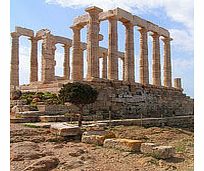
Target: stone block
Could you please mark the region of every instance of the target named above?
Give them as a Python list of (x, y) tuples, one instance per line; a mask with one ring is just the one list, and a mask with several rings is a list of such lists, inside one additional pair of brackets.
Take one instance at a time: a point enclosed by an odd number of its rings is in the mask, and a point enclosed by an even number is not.
[(141, 152), (147, 155), (160, 159), (165, 159), (173, 157), (175, 153), (175, 148), (171, 146), (158, 146), (153, 143), (142, 143), (141, 146)]
[(52, 116), (39, 116), (39, 120), (42, 122), (65, 122), (70, 121), (70, 118), (63, 115), (56, 115)]
[(33, 109), (30, 105), (18, 105), (14, 106), (11, 110), (11, 112), (15, 114), (15, 113), (19, 112), (23, 112), (30, 111)]
[(153, 150), (153, 156), (156, 158), (161, 159), (165, 159), (173, 157), (175, 153), (175, 148), (171, 146), (156, 146), (158, 147), (154, 147)]
[(141, 152), (148, 155), (152, 155), (153, 153), (153, 148), (157, 146), (153, 143), (142, 143), (141, 146)]
[(64, 112), (68, 111), (68, 110), (67, 106), (63, 105), (37, 105), (38, 110), (42, 112), (46, 112), (49, 111), (47, 112), (52, 111), (64, 111)]
[(84, 143), (92, 144), (99, 145), (103, 145), (104, 139), (105, 141), (105, 136), (99, 135), (83, 135), (82, 138), (81, 142), (82, 141)]
[(134, 15), (133, 18), (133, 24), (141, 27), (147, 28), (147, 21), (139, 17)]
[(142, 141), (138, 140), (124, 139), (106, 139), (104, 142), (104, 147), (110, 148), (114, 148), (119, 150), (133, 152), (139, 152), (140, 150), (140, 146), (141, 148)]
[(120, 8), (118, 8), (116, 9), (117, 17), (118, 17), (120, 21), (125, 22), (131, 21), (129, 22), (133, 23), (133, 15), (130, 13)]
[(115, 134), (113, 132), (101, 130), (89, 130), (91, 131), (87, 131), (83, 133), (82, 138), (82, 142), (90, 144), (101, 145), (103, 145), (105, 139), (110, 138), (115, 138)]
[(34, 31), (30, 29), (20, 27), (16, 27), (15, 30), (16, 32), (20, 33), (20, 34), (25, 36), (32, 37), (34, 36)]
[(72, 125), (68, 125), (63, 123), (55, 123), (57, 124), (52, 124), (50, 128), (50, 132), (56, 135), (63, 136), (63, 137), (68, 136), (76, 136), (81, 134), (81, 130), (80, 127)]
[(42, 115), (43, 115), (43, 113), (39, 111), (26, 111), (22, 112), (16, 112), (16, 117), (24, 118), (27, 117), (36, 117)]

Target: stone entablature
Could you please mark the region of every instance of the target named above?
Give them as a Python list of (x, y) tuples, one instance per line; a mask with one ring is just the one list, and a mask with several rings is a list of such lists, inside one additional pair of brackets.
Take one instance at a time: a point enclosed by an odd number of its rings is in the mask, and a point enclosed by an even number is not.
[[(148, 31), (155, 32), (159, 33), (161, 36), (168, 37), (170, 36), (169, 31), (164, 28), (161, 27), (147, 20), (140, 18), (139, 16), (133, 15), (130, 13), (120, 8), (117, 8), (113, 10), (109, 10), (104, 12), (99, 13), (99, 21), (103, 21), (108, 19), (108, 18), (113, 16), (117, 17), (118, 21), (125, 22), (130, 21), (134, 26), (143, 27), (141, 28), (146, 28)], [(74, 19), (73, 24), (73, 25), (77, 25), (80, 24), (84, 26), (88, 24), (88, 20), (89, 16), (88, 14), (84, 14), (84, 15), (79, 16)]]

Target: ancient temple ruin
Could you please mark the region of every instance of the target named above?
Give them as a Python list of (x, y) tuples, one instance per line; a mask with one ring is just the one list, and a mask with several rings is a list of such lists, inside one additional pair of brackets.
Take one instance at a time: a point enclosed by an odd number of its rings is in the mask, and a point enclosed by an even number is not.
[[(33, 30), (17, 27), (15, 31), (11, 33), (12, 41), (11, 64), (11, 87), (18, 87), (23, 91), (49, 91), (56, 92), (61, 88), (64, 83), (76, 81), (85, 82), (97, 87), (100, 91), (99, 97), (97, 102), (87, 108), (87, 111), (93, 110), (104, 114), (111, 105), (114, 109), (116, 114), (123, 115), (137, 115), (137, 113), (144, 113), (145, 116), (156, 116), (162, 114), (170, 116), (175, 115), (184, 115), (193, 114), (193, 100), (184, 94), (181, 85), (181, 78), (174, 78), (174, 86), (172, 86), (171, 50), (170, 43), (172, 39), (168, 30), (119, 8), (107, 11), (104, 11), (97, 7), (90, 7), (85, 9), (86, 14), (79, 16), (75, 18), (71, 27), (73, 34), (72, 39), (54, 35), (49, 30), (45, 29), (37, 31), (35, 35)], [(31, 40), (30, 71), (30, 84), (26, 85), (19, 85), (19, 36), (27, 36)], [(64, 48), (64, 77), (56, 77), (54, 72), (56, 63), (54, 58), (56, 46), (59, 42)], [(134, 49), (134, 29), (136, 26), (140, 34), (139, 79), (139, 83), (135, 82), (135, 76)], [(100, 22), (108, 19), (108, 49), (99, 46), (99, 41), (103, 40), (103, 35), (100, 34)], [(118, 52), (118, 36), (117, 22), (121, 22), (125, 28), (125, 52)], [(42, 66), (41, 81), (39, 81), (38, 74), (39, 67), (37, 60), (37, 41), (43, 40), (42, 47)], [(152, 46), (152, 71), (149, 70), (148, 49), (148, 40), (149, 32), (153, 39)], [(83, 79), (83, 51), (87, 49), (87, 76)], [(118, 57), (123, 61), (123, 80), (118, 79)], [(87, 27), (87, 42), (81, 42), (81, 37), (80, 32), (83, 27)], [(161, 69), (160, 52), (160, 37), (162, 37), (164, 53), (163, 56), (163, 70)], [(99, 75), (99, 58), (102, 58), (102, 79)], [(150, 72), (151, 72), (153, 81), (151, 85), (149, 79)], [(162, 86), (161, 73), (163, 72), (163, 84)], [(72, 54), (72, 63), (70, 63), (70, 54)], [(70, 72), (70, 66), (72, 66), (72, 72)]]

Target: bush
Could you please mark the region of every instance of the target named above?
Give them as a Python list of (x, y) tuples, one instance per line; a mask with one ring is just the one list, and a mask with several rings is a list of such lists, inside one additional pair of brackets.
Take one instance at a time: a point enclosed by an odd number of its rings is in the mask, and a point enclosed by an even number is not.
[(59, 98), (61, 101), (63, 105), (65, 102), (69, 102), (75, 105), (79, 108), (80, 112), (79, 121), (79, 126), (83, 125), (82, 124), (82, 119), (83, 109), (85, 105), (93, 103), (96, 101), (98, 94), (97, 90), (93, 88), (89, 85), (88, 84), (84, 84), (77, 82), (73, 83), (69, 83), (64, 85), (63, 86), (59, 92)]
[(57, 95), (53, 93), (47, 92), (24, 92), (21, 97), (21, 99), (25, 99), (26, 100), (28, 105), (33, 104), (31, 105), (36, 105), (37, 102), (43, 102), (48, 105), (56, 104), (60, 104), (60, 102)]

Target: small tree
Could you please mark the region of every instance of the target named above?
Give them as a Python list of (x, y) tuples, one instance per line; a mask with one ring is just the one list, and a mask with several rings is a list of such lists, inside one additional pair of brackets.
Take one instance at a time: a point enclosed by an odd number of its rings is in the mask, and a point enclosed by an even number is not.
[(59, 92), (59, 98), (64, 105), (65, 102), (69, 102), (75, 105), (79, 108), (80, 112), (79, 117), (79, 122), (78, 124), (81, 128), (83, 115), (83, 110), (85, 105), (93, 103), (96, 101), (98, 94), (97, 90), (93, 88), (89, 85), (88, 84), (84, 84), (77, 82), (74, 83), (70, 83), (63, 85), (63, 86)]

